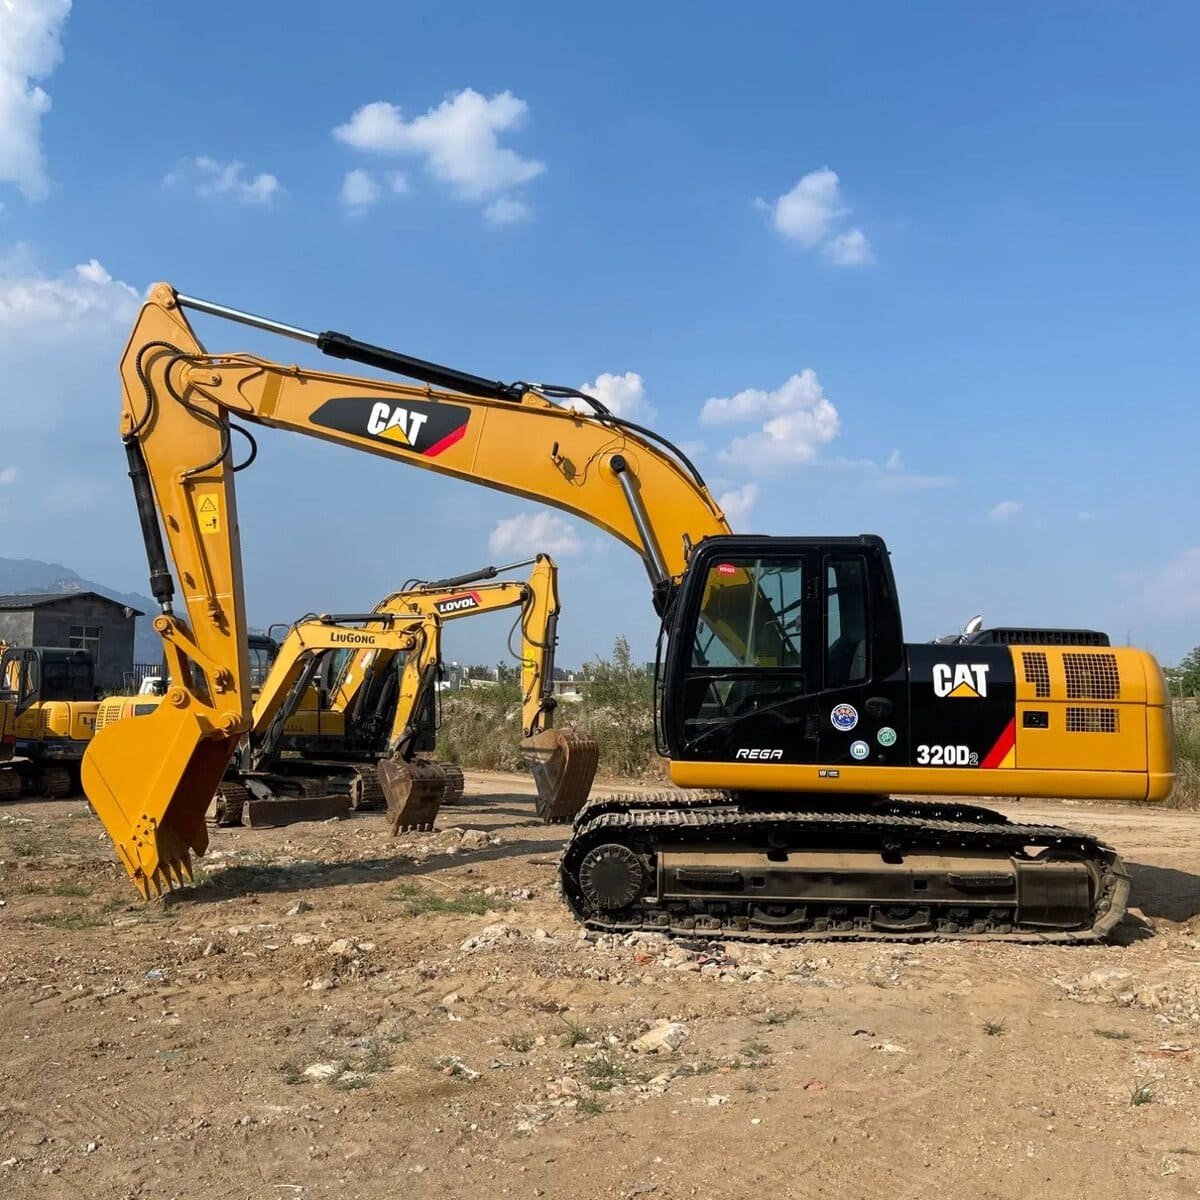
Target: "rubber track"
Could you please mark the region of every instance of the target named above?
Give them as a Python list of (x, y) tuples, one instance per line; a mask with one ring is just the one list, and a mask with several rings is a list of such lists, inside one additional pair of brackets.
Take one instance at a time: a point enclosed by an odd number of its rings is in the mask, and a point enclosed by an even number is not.
[[(1095, 942), (1107, 935), (1123, 916), (1128, 893), (1128, 877), (1115, 851), (1091, 836), (1060, 827), (1015, 824), (1002, 817), (999, 821), (937, 819), (925, 815), (928, 809), (942, 806), (898, 801), (887, 802), (888, 812), (865, 811), (799, 812), (736, 808), (730, 795), (705, 796), (701, 804), (681, 803), (677, 793), (638, 797), (626, 796), (597, 801), (582, 812), (560, 861), (559, 872), (564, 898), (576, 917), (590, 928), (619, 933), (641, 931), (784, 943), (807, 941), (858, 940), (910, 942), (940, 940), (1076, 943)], [(991, 850), (1035, 846), (1069, 851), (1096, 863), (1103, 880), (1097, 918), (1089, 929), (1069, 931), (1016, 930), (950, 933), (943, 931), (824, 930), (783, 933), (777, 930), (740, 929), (724, 920), (719, 926), (659, 925), (644, 919), (613, 921), (590, 914), (577, 881), (578, 865), (594, 846), (608, 842), (637, 846), (652, 838), (655, 851), (671, 843), (705, 841), (737, 846), (743, 832), (774, 827), (788, 830), (792, 836), (836, 833), (839, 848), (899, 841), (922, 851)]]

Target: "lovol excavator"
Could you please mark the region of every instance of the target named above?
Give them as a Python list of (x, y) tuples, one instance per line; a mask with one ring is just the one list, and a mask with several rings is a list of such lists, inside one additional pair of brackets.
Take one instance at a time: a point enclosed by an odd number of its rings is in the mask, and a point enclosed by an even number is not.
[[(571, 821), (586, 802), (598, 763), (598, 745), (591, 736), (577, 729), (555, 727), (554, 664), (559, 610), (556, 563), (548, 555), (437, 581), (410, 581), (378, 604), (374, 612), (413, 619), (436, 616), (444, 623), (517, 607), (521, 634), (522, 752), (536, 780), (536, 812), (545, 822)], [(349, 758), (391, 754), (404, 728), (433, 726), (435, 691), (431, 688), (404, 704), (404, 688), (397, 686), (391, 653), (361, 649), (349, 653), (327, 689), (331, 700), (325, 710), (296, 712), (304, 733), (286, 738), (286, 746), (306, 754), (328, 755), (331, 750)], [(447, 778), (446, 802), (452, 802), (462, 795), (462, 771), (454, 763), (437, 764)], [(533, 566), (527, 581), (495, 580), (498, 575), (524, 566)], [(422, 719), (413, 717), (414, 703), (428, 708)]]
[[(674, 783), (696, 792), (598, 799), (579, 812), (559, 867), (564, 897), (575, 914), (591, 926), (791, 941), (814, 938), (970, 938), (1070, 942), (1101, 938), (1121, 920), (1130, 880), (1116, 851), (1083, 832), (1018, 822), (954, 797), (1069, 797), (1161, 802), (1175, 781), (1170, 721), (1161, 671), (1145, 652), (1094, 644), (1067, 631), (1007, 631), (988, 643), (906, 645), (888, 551), (879, 538), (734, 535), (693, 463), (665, 439), (572, 388), (487, 380), (332, 332), (314, 333), (156, 286), (141, 311), (124, 354), (122, 430), (171, 672), (170, 702), (144, 720), (120, 723), (98, 733), (84, 759), (84, 787), (144, 894), (189, 877), (189, 852), (206, 848), (203, 810), (249, 719), (235, 475), (233, 432), (254, 441), (240, 421), (302, 433), (554, 505), (604, 528), (642, 556), (662, 623), (656, 683), (658, 738)], [(309, 343), (327, 355), (421, 381), (419, 387), (304, 368), (241, 353), (209, 354), (192, 331), (184, 310), (205, 312)], [(187, 616), (176, 614), (160, 519), (180, 578)]]

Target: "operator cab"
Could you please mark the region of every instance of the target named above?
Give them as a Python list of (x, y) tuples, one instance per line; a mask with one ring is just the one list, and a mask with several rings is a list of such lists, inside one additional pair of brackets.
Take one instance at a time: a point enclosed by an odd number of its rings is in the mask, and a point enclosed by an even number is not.
[(14, 703), (19, 714), (35, 703), (51, 701), (70, 702), (88, 702), (96, 699), (94, 660), (88, 651), (53, 647), (13, 648), (6, 649), (0, 662), (0, 686), (5, 697)]
[(279, 646), (275, 639), (267, 634), (248, 634), (248, 648), (251, 691), (256, 695), (263, 685), (277, 656)]
[(667, 652), (659, 666), (663, 747), (672, 759), (699, 761), (769, 761), (797, 764), (848, 760), (859, 710), (890, 721), (888, 738), (903, 739), (907, 705), (905, 656), (898, 602), (886, 545), (877, 535), (827, 539), (735, 536), (705, 539), (694, 550), (671, 612)]

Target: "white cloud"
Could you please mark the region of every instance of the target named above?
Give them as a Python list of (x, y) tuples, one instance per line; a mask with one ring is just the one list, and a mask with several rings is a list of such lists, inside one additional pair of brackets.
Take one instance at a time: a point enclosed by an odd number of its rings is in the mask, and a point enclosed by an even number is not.
[(826, 168), (804, 175), (791, 190), (778, 198), (771, 209), (775, 227), (780, 234), (811, 248), (824, 240), (841, 211), (839, 207), (839, 179), (835, 172)]
[(356, 169), (348, 172), (344, 178), (340, 192), (341, 203), (349, 210), (356, 213), (362, 212), (377, 202), (381, 193), (380, 186), (368, 171)]
[(861, 229), (854, 228), (834, 237), (827, 247), (827, 252), (834, 263), (840, 266), (852, 266), (867, 265), (874, 261), (868, 242)]
[(738, 526), (748, 517), (759, 496), (759, 487), (752, 482), (741, 487), (722, 494), (717, 499), (717, 503), (724, 513), (727, 520), (731, 526)]
[(770, 214), (775, 229), (784, 237), (810, 249), (820, 247), (833, 263), (840, 266), (857, 266), (869, 264), (873, 259), (866, 236), (859, 227), (837, 232), (838, 223), (851, 211), (841, 201), (839, 176), (833, 170), (825, 167), (802, 176), (792, 189), (773, 201), (756, 200), (757, 207)]
[(515, 132), (523, 125), (528, 114), (528, 104), (507, 91), (487, 97), (468, 87), (448, 96), (440, 105), (408, 121), (398, 106), (379, 100), (357, 108), (348, 122), (333, 129), (334, 138), (356, 149), (382, 155), (402, 155), (422, 158), (429, 173), (462, 200), (487, 203), (483, 212), (485, 221), (495, 229), (529, 220), (533, 213), (528, 203), (510, 193), (541, 175), (546, 170), (544, 162), (525, 158), (500, 142), (500, 135)]
[(483, 211), (484, 220), (495, 229), (528, 221), (532, 218), (532, 209), (525, 201), (502, 195), (487, 205)]
[(38, 340), (57, 340), (81, 326), (121, 326), (131, 324), (139, 306), (139, 293), (125, 282), (113, 279), (107, 270), (94, 258), (56, 277), (43, 276), (37, 269), (27, 248), (20, 246), (0, 262), (0, 332), (17, 329), (25, 336)]
[(531, 181), (546, 170), (543, 162), (527, 159), (499, 143), (497, 135), (514, 131), (523, 124), (528, 112), (528, 104), (506, 91), (487, 98), (469, 87), (447, 97), (440, 105), (407, 122), (398, 106), (382, 101), (371, 102), (355, 111), (347, 123), (334, 129), (334, 138), (358, 149), (374, 152), (422, 156), (434, 177), (449, 185), (466, 199), (484, 199)]
[(32, 81), (47, 77), (62, 59), (61, 34), (71, 7), (70, 0), (0, 0), (0, 181), (15, 184), (30, 202), (45, 199), (49, 186), (40, 139), (42, 118), (52, 105), (49, 95)]
[(1024, 506), (1022, 502), (1011, 500), (1005, 500), (996, 504), (988, 513), (988, 519), (993, 522), (1003, 522), (1011, 519), (1021, 512)]
[(899, 449), (894, 449), (889, 456), (885, 464), (885, 469), (889, 471), (899, 471), (903, 469), (902, 455)]
[(826, 402), (821, 410), (793, 412), (769, 419), (758, 432), (733, 439), (721, 456), (727, 460), (740, 463), (756, 471), (767, 471), (778, 467), (810, 463), (815, 460), (818, 446), (829, 442), (837, 433), (837, 417), (832, 405)]
[(20, 477), (20, 470), (16, 467), (11, 465), (0, 469), (0, 486), (9, 486), (16, 482)]
[(500, 520), (489, 537), (490, 553), (498, 557), (513, 556), (519, 558), (543, 552), (557, 558), (579, 554), (583, 548), (582, 540), (567, 520), (551, 512), (535, 511)]
[(1090, 522), (1095, 520), (1096, 514), (1090, 511), (1081, 511), (1076, 514), (1078, 520), (1082, 522)]
[(747, 389), (731, 397), (709, 398), (701, 409), (700, 422), (711, 425), (754, 421), (765, 418), (758, 432), (733, 438), (721, 453), (721, 458), (742, 464), (757, 472), (783, 466), (814, 462), (818, 448), (832, 441), (839, 431), (839, 417), (835, 407), (824, 394), (815, 372), (806, 368), (775, 390)]
[(757, 389), (747, 389), (727, 398), (711, 398), (705, 401), (699, 419), (702, 424), (720, 424), (744, 422), (799, 409), (814, 408), (825, 401), (822, 387), (816, 374), (810, 367), (792, 376), (779, 388), (770, 392)]
[(1152, 614), (1170, 618), (1200, 618), (1200, 547), (1183, 550), (1163, 567), (1127, 576), (1138, 588), (1135, 600), (1138, 607)]
[[(627, 372), (620, 375), (602, 373), (592, 382), (582, 384), (579, 390), (599, 400), (616, 415), (642, 423), (652, 420), (656, 415), (656, 410), (646, 402), (644, 379), (637, 372)], [(592, 412), (592, 408), (581, 401), (572, 401), (569, 406), (581, 412)]]
[(237, 160), (223, 162), (204, 155), (183, 159), (164, 181), (168, 186), (180, 184), (192, 187), (197, 195), (227, 198), (238, 203), (267, 206), (284, 190), (276, 177), (268, 172), (251, 176), (246, 174), (244, 164)]
[(404, 174), (397, 172), (378, 174), (362, 169), (352, 169), (344, 176), (339, 194), (340, 202), (351, 215), (359, 215), (375, 205), (386, 193), (395, 196), (408, 194), (409, 184)]

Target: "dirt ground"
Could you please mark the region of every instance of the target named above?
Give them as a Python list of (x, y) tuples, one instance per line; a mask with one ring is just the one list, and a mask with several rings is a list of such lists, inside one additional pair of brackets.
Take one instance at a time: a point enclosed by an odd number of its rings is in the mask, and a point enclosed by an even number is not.
[(1200, 1196), (1200, 814), (1072, 805), (1010, 805), (1009, 812), (1094, 830), (1120, 848), (1134, 875), (1134, 910), (1114, 945), (1078, 948), (945, 944), (828, 944), (789, 949), (582, 936), (557, 896), (555, 866), (564, 831), (535, 822), (526, 779), (472, 773), (464, 805), (442, 811), (442, 832), (389, 839), (382, 814), (276, 830), (215, 830), (199, 885), (160, 903), (140, 903), (83, 801), (17, 803), (0, 814), (0, 1196), (292, 1200), (418, 1197), (865, 1197)]

